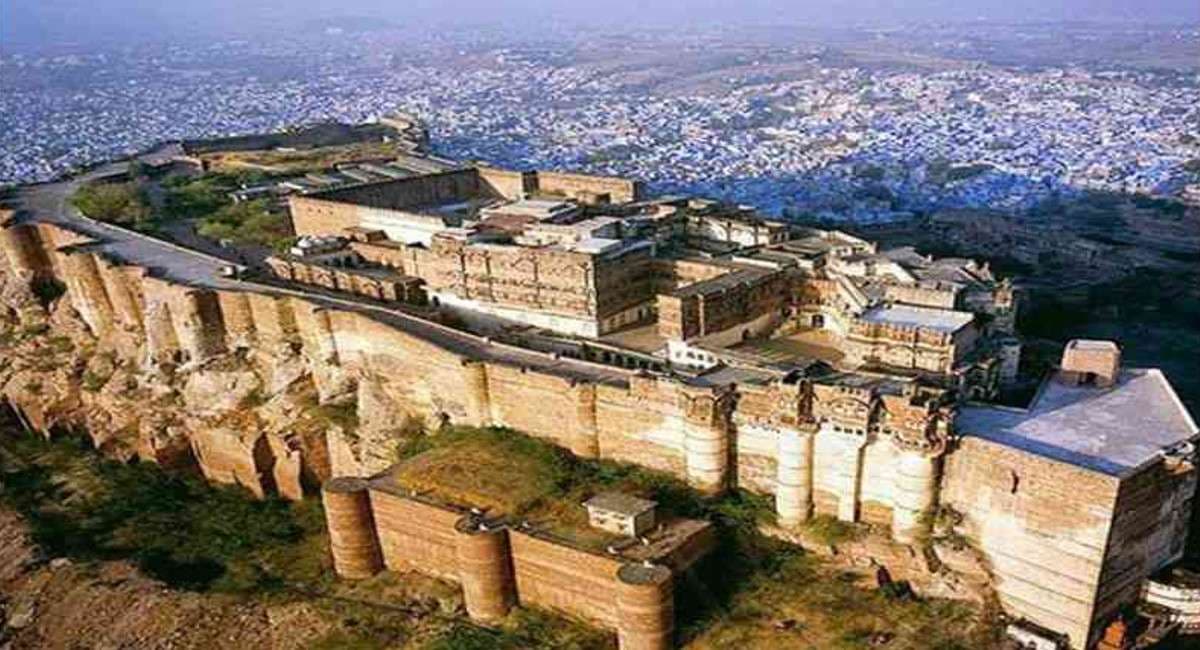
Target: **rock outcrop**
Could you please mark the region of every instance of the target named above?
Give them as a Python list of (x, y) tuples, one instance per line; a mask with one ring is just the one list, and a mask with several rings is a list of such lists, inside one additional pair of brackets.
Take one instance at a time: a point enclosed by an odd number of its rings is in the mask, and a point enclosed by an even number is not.
[[(330, 476), (326, 434), (351, 435), (346, 423), (323, 419), (318, 400), (353, 392), (340, 369), (325, 372), (338, 380), (325, 382), (313, 376), (313, 359), (300, 355), (298, 342), (286, 340), (287, 328), (250, 337), (243, 332), (223, 340), (226, 329), (205, 322), (212, 296), (152, 281), (141, 287), (112, 280), (129, 275), (112, 269), (93, 275), (94, 284), (61, 274), (88, 266), (78, 262), (55, 269), (14, 267), (12, 254), (0, 268), (0, 396), (30, 428), (49, 436), (62, 430), (88, 435), (97, 449), (121, 460), (139, 459), (175, 467), (195, 466), (211, 480), (241, 484), (259, 496), (272, 493), (295, 499)], [(174, 300), (183, 295), (183, 316), (154, 314), (158, 299)]]

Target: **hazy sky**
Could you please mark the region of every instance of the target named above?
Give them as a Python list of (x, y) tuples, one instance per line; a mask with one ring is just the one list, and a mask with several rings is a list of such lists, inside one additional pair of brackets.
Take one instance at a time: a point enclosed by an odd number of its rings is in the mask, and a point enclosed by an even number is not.
[(506, 24), (527, 26), (548, 23), (611, 26), (615, 24), (664, 25), (675, 23), (809, 24), (824, 25), (864, 22), (888, 24), (937, 20), (1055, 21), (1070, 20), (1200, 23), (1200, 0), (0, 0), (0, 45), (168, 40), (189, 35), (240, 34), (281, 25), (296, 25), (315, 18), (355, 16), (381, 17), (400, 24)]

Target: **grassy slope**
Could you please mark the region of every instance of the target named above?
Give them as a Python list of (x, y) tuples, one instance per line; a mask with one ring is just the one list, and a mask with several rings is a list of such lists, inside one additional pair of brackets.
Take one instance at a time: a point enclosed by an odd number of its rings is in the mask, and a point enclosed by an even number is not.
[[(579, 460), (548, 443), (506, 430), (459, 427), (417, 439), (400, 453), (409, 459), (400, 473), (400, 483), (450, 499), (457, 498), (479, 505), (493, 505), (567, 537), (588, 534), (581, 501), (600, 491), (617, 490), (655, 499), (668, 514), (707, 519), (717, 524), (720, 541), (717, 551), (681, 581), (677, 604), (678, 625), (688, 648), (867, 648), (886, 639), (889, 648), (988, 648), (995, 642), (995, 628), (984, 622), (981, 612), (958, 602), (914, 600), (860, 587), (855, 576), (828, 566), (798, 548), (763, 536), (757, 528), (774, 517), (768, 498), (739, 491), (716, 500), (704, 499), (672, 476), (612, 462)], [(844, 526), (820, 518), (810, 531), (833, 542), (854, 533)]]

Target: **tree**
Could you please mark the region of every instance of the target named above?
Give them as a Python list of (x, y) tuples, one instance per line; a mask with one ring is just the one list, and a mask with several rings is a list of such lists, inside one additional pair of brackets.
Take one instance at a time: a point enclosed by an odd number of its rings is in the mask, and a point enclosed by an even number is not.
[(139, 187), (131, 183), (109, 184), (108, 183), (83, 185), (71, 198), (72, 204), (88, 217), (101, 221), (138, 228), (148, 225), (151, 219), (151, 212)]
[(240, 245), (252, 245), (273, 246), (282, 240), (290, 238), (292, 234), (286, 218), (281, 214), (269, 211), (266, 200), (256, 200), (227, 205), (202, 220), (197, 230), (203, 236), (219, 240), (226, 239)]

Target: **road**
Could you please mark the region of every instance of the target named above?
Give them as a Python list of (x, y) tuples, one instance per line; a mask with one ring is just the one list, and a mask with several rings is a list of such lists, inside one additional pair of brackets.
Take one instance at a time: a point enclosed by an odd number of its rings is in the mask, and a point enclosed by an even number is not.
[(555, 358), (551, 355), (498, 343), (393, 309), (296, 285), (288, 288), (226, 278), (221, 275), (221, 268), (233, 260), (194, 250), (126, 229), (88, 219), (70, 204), (70, 198), (81, 185), (101, 177), (123, 171), (129, 163), (117, 162), (104, 165), (79, 176), (58, 182), (20, 187), (15, 202), (19, 221), (54, 223), (87, 235), (97, 241), (90, 247), (125, 263), (153, 269), (156, 276), (177, 283), (194, 287), (293, 296), (330, 308), (358, 312), (464, 357), (524, 367), (554, 375), (592, 382), (626, 385), (632, 371), (568, 358)]

